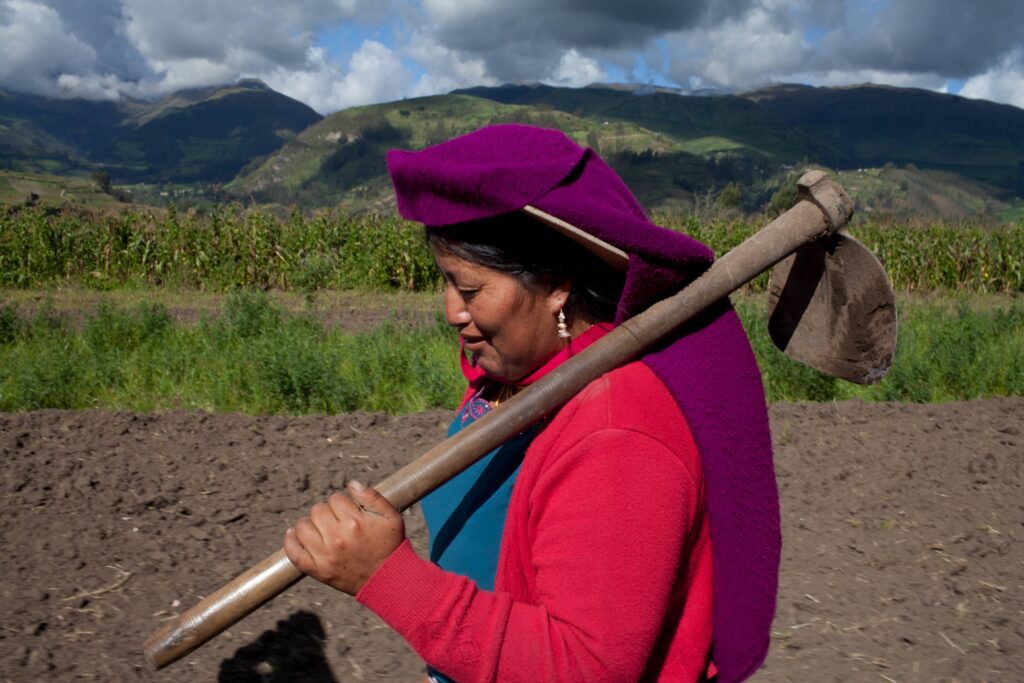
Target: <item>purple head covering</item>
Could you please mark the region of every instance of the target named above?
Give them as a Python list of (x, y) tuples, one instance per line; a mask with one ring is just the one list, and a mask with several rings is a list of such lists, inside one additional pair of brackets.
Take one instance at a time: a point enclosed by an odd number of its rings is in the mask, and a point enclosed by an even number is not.
[[(722, 302), (643, 358), (678, 402), (698, 446), (706, 482), (713, 553), (713, 658), (722, 683), (743, 680), (759, 667), (766, 656), (775, 604), (780, 548), (779, 510), (767, 414), (760, 374), (744, 331), (727, 300)], [(390, 151), (387, 161), (402, 216), (432, 226), (443, 226), (517, 211), (530, 204), (627, 252), (631, 256), (615, 322), (631, 317), (656, 300), (679, 289), (708, 267), (714, 256), (706, 246), (687, 236), (652, 224), (623, 182), (592, 150), (582, 148), (559, 131), (513, 125), (490, 126), (418, 152)]]

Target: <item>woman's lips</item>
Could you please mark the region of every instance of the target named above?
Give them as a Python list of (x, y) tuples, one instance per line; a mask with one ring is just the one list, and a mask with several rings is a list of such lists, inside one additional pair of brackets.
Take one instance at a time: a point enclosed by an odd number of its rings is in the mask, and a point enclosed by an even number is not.
[(464, 348), (472, 352), (478, 351), (480, 349), (485, 345), (485, 340), (481, 337), (462, 337)]

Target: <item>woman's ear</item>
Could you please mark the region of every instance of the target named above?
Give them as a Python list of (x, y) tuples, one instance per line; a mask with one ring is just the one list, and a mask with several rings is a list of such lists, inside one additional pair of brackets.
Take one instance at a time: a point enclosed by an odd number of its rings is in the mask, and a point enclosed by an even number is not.
[(568, 300), (571, 290), (572, 283), (567, 277), (559, 282), (552, 283), (549, 298), (550, 306), (552, 315), (556, 315), (560, 310), (564, 308)]

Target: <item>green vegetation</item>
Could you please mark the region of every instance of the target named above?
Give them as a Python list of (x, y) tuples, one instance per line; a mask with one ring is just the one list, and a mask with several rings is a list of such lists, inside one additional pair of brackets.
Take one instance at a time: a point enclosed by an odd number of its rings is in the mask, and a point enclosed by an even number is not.
[(109, 176), (105, 176), (98, 172), (92, 177), (70, 177), (54, 176), (35, 173), (26, 173), (0, 170), (0, 206), (29, 205), (53, 208), (67, 206), (88, 209), (111, 209), (124, 206), (111, 193)]
[[(260, 201), (312, 207), (341, 203), (357, 209), (378, 209), (392, 201), (393, 191), (386, 175), (385, 156), (390, 148), (417, 149), (469, 132), (489, 124), (518, 123), (560, 129), (581, 144), (590, 145), (608, 157), (629, 161), (633, 155), (666, 155), (662, 176), (657, 183), (659, 195), (674, 188), (678, 195), (680, 189), (672, 180), (681, 176), (673, 155), (682, 154), (695, 165), (705, 166), (704, 160), (685, 153), (686, 143), (632, 122), (610, 122), (544, 106), (515, 105), (463, 94), (450, 94), (347, 109), (333, 114), (303, 131), (272, 155), (247, 166), (225, 189), (237, 196), (254, 197)], [(709, 172), (701, 167), (690, 179), (694, 186), (706, 180)]]
[(630, 185), (644, 206), (666, 210), (695, 209), (705, 192), (718, 193), (732, 183), (743, 189), (737, 208), (747, 213), (763, 212), (783, 177), (812, 163), (833, 169), (856, 201), (861, 215), (922, 215), (956, 221), (980, 214), (1015, 219), (1024, 190), (1024, 113), (1019, 108), (919, 90), (867, 85), (837, 89), (782, 85), (740, 95), (694, 96), (659, 89), (598, 86), (575, 88), (523, 85), (472, 88), (447, 94), (351, 108), (324, 116), (254, 80), (233, 85), (174, 92), (158, 102), (56, 100), (6, 93), (0, 99), (0, 169), (86, 175), (97, 170), (109, 173), (115, 185), (159, 185), (155, 192), (139, 186), (131, 195), (136, 201), (243, 200), (310, 208), (343, 205), (354, 210), (383, 210), (393, 201), (384, 161), (388, 149), (418, 149), (494, 123), (522, 123), (557, 129), (598, 151)]
[(330, 115), (269, 156), (247, 166), (226, 189), (236, 196), (310, 207), (344, 204), (355, 209), (381, 209), (391, 198), (383, 161), (388, 148), (417, 149), (493, 123), (525, 123), (557, 129), (598, 151), (627, 182), (644, 206), (667, 210), (694, 209), (705, 191), (720, 192), (732, 182), (745, 189), (741, 208), (748, 213), (761, 212), (771, 199), (770, 188), (789, 172), (815, 163), (832, 169), (844, 179), (862, 214), (921, 215), (955, 221), (979, 214), (1007, 216), (1013, 201), (1024, 192), (1020, 163), (1024, 159), (1023, 114), (1019, 109), (917, 90), (868, 86), (835, 89), (780, 86), (738, 96), (697, 97), (665, 92), (641, 92), (598, 86), (578, 89), (533, 85), (467, 88), (450, 94), (348, 109)]
[(26, 288), (70, 283), (98, 289), (160, 285), (218, 291), (246, 288), (294, 290), (345, 289), (352, 288), (426, 290), (436, 287), (440, 278), (424, 245), (420, 226), (388, 217), (369, 215), (360, 218), (326, 212), (308, 218), (299, 213), (283, 220), (263, 211), (245, 211), (236, 206), (222, 207), (203, 217), (194, 212), (180, 214), (172, 207), (163, 216), (133, 211), (111, 214), (25, 209), (0, 213), (0, 286)]
[(887, 225), (863, 222), (850, 231), (868, 246), (885, 265), (890, 278), (898, 289), (908, 291), (941, 289), (971, 292), (1024, 292), (1024, 221), (997, 228), (971, 224), (954, 225), (939, 223), (922, 226), (899, 223)]
[[(172, 207), (162, 215), (132, 211), (104, 214), (67, 210), (57, 211), (28, 207), (0, 213), (0, 287), (34, 288), (67, 284), (99, 289), (160, 285), (214, 291), (250, 288), (305, 291), (351, 289), (432, 291), (441, 281), (422, 239), (420, 226), (389, 216), (322, 212), (307, 216), (298, 211), (285, 218), (235, 205), (217, 208), (208, 214), (180, 213)], [(851, 227), (851, 233), (866, 243), (883, 261), (897, 291), (951, 290), (981, 293), (1024, 293), (1024, 222), (993, 226), (977, 223), (913, 225), (909, 223), (861, 221)], [(724, 254), (761, 226), (750, 221), (721, 219), (700, 221), (696, 217), (655, 216), (661, 224), (684, 231)], [(760, 277), (752, 287), (763, 292), (768, 278)]]
[[(219, 314), (205, 316), (194, 326), (175, 324), (164, 306), (144, 302), (131, 309), (101, 305), (76, 326), (46, 307), (24, 317), (13, 303), (0, 307), (0, 410), (111, 408), (135, 410), (183, 408), (260, 413), (329, 413), (362, 409), (401, 413), (456, 405), (463, 383), (454, 359), (455, 335), (440, 319), (421, 327), (385, 325), (373, 331), (355, 335), (327, 329), (311, 313), (283, 311), (261, 293), (236, 293), (225, 298)], [(901, 305), (900, 341), (891, 373), (876, 386), (862, 387), (833, 379), (785, 358), (768, 340), (764, 305), (746, 298), (737, 304), (763, 371), (769, 401), (856, 399), (929, 402), (1024, 394), (1024, 307), (1017, 303), (983, 307), (938, 302)]]
[[(432, 325), (390, 325), (354, 335), (327, 326), (313, 302), (349, 290), (386, 293), (415, 292), (417, 310), (428, 304), (441, 283), (418, 226), (393, 217), (326, 212), (283, 216), (229, 205), (205, 214), (176, 211), (172, 205), (165, 213), (100, 213), (26, 206), (0, 213), (0, 287), (12, 288), (0, 310), (0, 410), (100, 407), (139, 409), (185, 407), (252, 412), (333, 412), (360, 409), (404, 412), (454, 404), (462, 384), (453, 358), (454, 336), (439, 320)], [(872, 400), (939, 401), (1024, 393), (1024, 307), (1018, 297), (1024, 290), (1024, 223), (989, 226), (974, 223), (919, 225), (862, 221), (850, 230), (882, 258), (898, 291), (917, 293), (901, 302), (899, 347), (892, 371), (878, 386), (861, 387), (839, 382), (784, 358), (766, 337), (763, 295), (740, 296), (738, 307), (763, 369), (769, 400), (828, 400), (857, 397)], [(759, 226), (740, 220), (663, 216), (658, 222), (689, 233), (722, 253), (736, 246)], [(58, 302), (70, 317), (51, 306), (39, 306), (36, 290), (59, 287), (90, 293), (99, 306)], [(176, 323), (168, 309), (189, 309), (201, 319), (194, 325)], [(717, 208), (728, 210), (740, 192), (737, 187)], [(747, 292), (763, 292), (767, 278), (762, 275)], [(951, 303), (970, 293), (973, 303)]]
[(756, 353), (770, 401), (824, 401), (853, 398), (875, 401), (940, 402), (1009, 395), (1024, 395), (1024, 306), (1016, 300), (1007, 305), (974, 307), (965, 301), (909, 302), (905, 300), (899, 305), (899, 334), (894, 362), (888, 375), (875, 385), (861, 386), (835, 379), (791, 360), (774, 347), (767, 333), (767, 312), (764, 306), (742, 301), (737, 307)]
[(332, 413), (365, 409), (402, 413), (455, 404), (464, 384), (453, 357), (457, 344), (454, 333), (442, 323), (420, 328), (386, 325), (367, 333), (354, 335), (328, 330), (311, 315), (286, 313), (271, 304), (264, 294), (242, 293), (226, 298), (219, 316), (206, 316), (195, 326), (175, 325), (163, 306), (142, 303), (133, 310), (102, 306), (78, 328), (45, 308), (24, 320), (14, 305), (0, 306), (0, 410), (119, 408), (138, 410), (186, 408), (254, 413)]
[(0, 102), (0, 168), (18, 171), (85, 175), (96, 170), (106, 172), (118, 183), (133, 182), (216, 183), (228, 181), (253, 159), (275, 152), (284, 142), (322, 118), (306, 105), (273, 91), (259, 81), (243, 81), (234, 85), (178, 91), (155, 103), (126, 99), (115, 102), (96, 102), (78, 99), (49, 99), (7, 92)]
[[(849, 231), (875, 253), (883, 264), (896, 290), (911, 292), (938, 290), (979, 293), (1005, 293), (1024, 292), (1024, 222), (998, 226), (972, 223), (950, 224), (938, 222), (925, 225), (896, 222), (855, 221)], [(741, 221), (713, 221), (702, 223), (693, 217), (680, 220), (662, 216), (661, 224), (678, 229), (713, 247), (718, 254), (731, 250), (761, 226)], [(754, 291), (763, 291), (767, 285), (767, 276), (762, 276), (753, 282)]]
[[(1010, 221), (1017, 221), (1013, 205), (997, 197), (1005, 195), (996, 188), (973, 180), (965, 176), (944, 171), (921, 169), (910, 163), (900, 168), (889, 162), (881, 168), (865, 168), (834, 173), (836, 180), (855, 201), (858, 216), (887, 216), (905, 220), (941, 217), (947, 221), (976, 220), (978, 216), (997, 217)], [(786, 182), (796, 181), (795, 175)]]

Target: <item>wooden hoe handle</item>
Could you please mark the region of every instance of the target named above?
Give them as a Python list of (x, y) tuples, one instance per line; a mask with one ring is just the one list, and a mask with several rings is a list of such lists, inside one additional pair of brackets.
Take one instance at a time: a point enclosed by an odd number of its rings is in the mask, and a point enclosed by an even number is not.
[[(488, 414), (374, 486), (394, 507), (404, 510), (492, 450), (558, 409), (594, 379), (640, 356), (651, 345), (804, 245), (841, 229), (852, 215), (852, 200), (821, 171), (811, 171), (798, 180), (802, 201), (722, 257), (687, 287), (613, 329), (606, 336)], [(144, 644), (145, 659), (159, 669), (184, 656), (297, 582), (303, 576), (280, 549), (156, 631)]]

